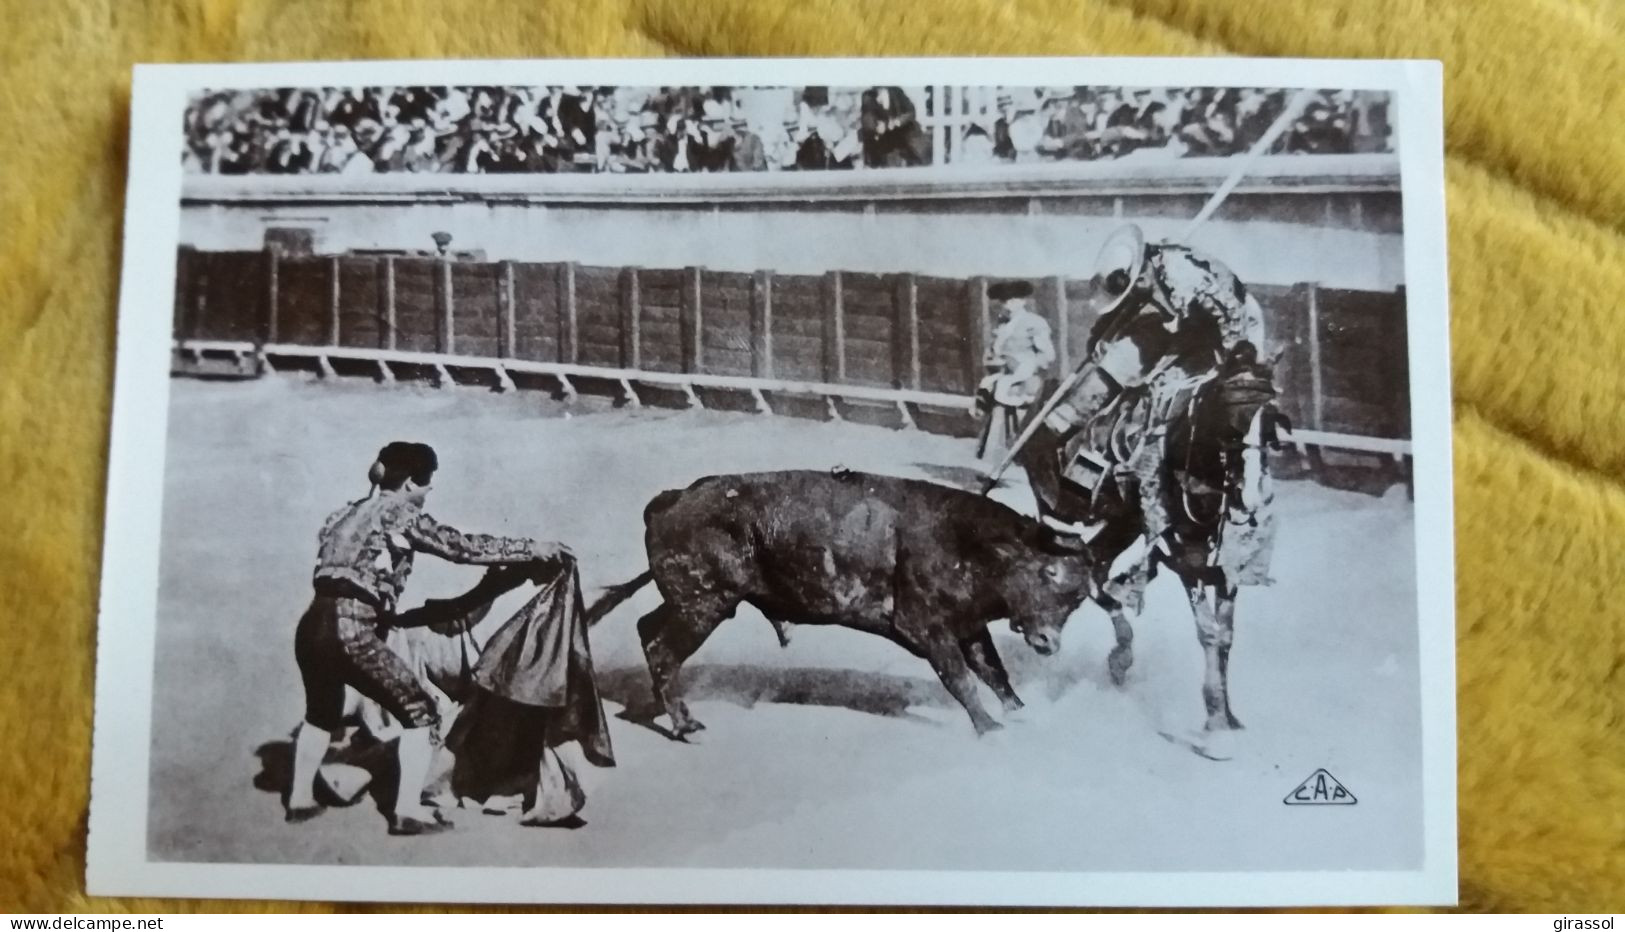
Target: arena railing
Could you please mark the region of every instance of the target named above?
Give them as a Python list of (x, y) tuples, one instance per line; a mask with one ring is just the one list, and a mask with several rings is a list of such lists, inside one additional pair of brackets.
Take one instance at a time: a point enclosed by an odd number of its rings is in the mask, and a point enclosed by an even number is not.
[[(453, 203), (470, 201), (593, 204), (860, 201), (915, 198), (1000, 198), (1066, 195), (1207, 194), (1229, 174), (1234, 162), (1224, 158), (1127, 159), (1107, 161), (925, 167), (847, 171), (621, 175), (445, 175), (415, 174), (264, 176), (187, 176), (184, 181), (182, 202), (189, 205)], [(177, 358), (191, 358), (193, 371), (207, 374), (206, 358), (216, 359), (219, 374), (302, 358), (323, 374), (336, 374), (334, 362), (369, 367), (382, 379), (394, 378), (393, 366), (428, 368), (442, 383), (452, 384), (451, 369), (482, 371), (500, 388), (512, 387), (514, 374), (552, 379), (562, 395), (574, 395), (574, 381), (591, 379), (619, 384), (625, 403), (637, 404), (644, 389), (677, 391), (692, 404), (704, 404), (696, 388), (744, 393), (760, 411), (773, 411), (775, 394), (820, 399), (831, 415), (839, 416), (839, 401), (894, 406), (905, 424), (915, 424), (919, 408), (969, 409), (971, 398), (964, 393), (922, 390), (918, 382), (883, 388), (830, 380), (816, 381), (699, 372), (658, 372), (647, 369), (582, 364), (563, 353), (558, 361), (511, 358), (511, 352), (477, 357), (456, 352), (449, 339), (425, 348), (341, 346), (335, 309), (330, 346), (277, 340), (274, 322), (261, 340), (215, 339), (194, 331), (176, 343)], [(1389, 153), (1340, 156), (1263, 156), (1236, 189), (1241, 193), (1396, 192), (1399, 188), (1398, 161)], [(1320, 430), (1320, 363), (1316, 361), (1312, 426), (1292, 432), (1289, 440), (1301, 450), (1324, 448), (1383, 455), (1399, 462), (1411, 454), (1407, 439)]]
[[(1079, 195), (1210, 194), (1233, 170), (1234, 159), (1210, 157), (1180, 158), (1127, 158), (1111, 160), (932, 166), (826, 171), (782, 171), (710, 173), (660, 173), (460, 174), (408, 173), (220, 176), (192, 174), (183, 179), (182, 204), (333, 203), (452, 203), (468, 201), (566, 203), (684, 203), (738, 200), (761, 202), (936, 199)], [(1398, 160), (1393, 154), (1281, 155), (1260, 157), (1236, 189), (1236, 193), (1329, 193), (1398, 192), (1400, 179)]]
[[(380, 381), (396, 382), (398, 366), (430, 370), (435, 384), (445, 386), (457, 384), (453, 369), (487, 372), (493, 385), (503, 391), (516, 389), (514, 373), (550, 378), (556, 391), (568, 401), (579, 396), (576, 381), (613, 382), (621, 388), (623, 404), (640, 407), (649, 387), (680, 391), (690, 407), (706, 407), (697, 389), (718, 389), (748, 394), (761, 414), (776, 413), (772, 398), (779, 394), (821, 399), (830, 418), (841, 419), (839, 402), (867, 402), (894, 407), (905, 427), (917, 427), (921, 407), (968, 412), (974, 399), (967, 395), (906, 389), (879, 388), (847, 384), (692, 373), (670, 373), (576, 364), (359, 347), (313, 346), (290, 344), (256, 344), (244, 341), (190, 340), (176, 342), (176, 353), (201, 363), (208, 357), (228, 357), (232, 361), (218, 373), (276, 372), (279, 360), (309, 360), (322, 377), (337, 377), (334, 360), (369, 363)], [(1283, 440), (1304, 455), (1312, 447), (1385, 455), (1400, 463), (1412, 455), (1409, 440), (1355, 435), (1309, 429), (1295, 429), (1284, 433)]]

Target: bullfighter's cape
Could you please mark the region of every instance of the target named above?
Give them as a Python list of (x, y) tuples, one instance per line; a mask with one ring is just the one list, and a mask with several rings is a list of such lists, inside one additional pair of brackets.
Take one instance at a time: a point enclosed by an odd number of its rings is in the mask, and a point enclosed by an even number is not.
[(476, 798), (509, 793), (534, 778), (545, 754), (568, 742), (577, 742), (588, 762), (605, 767), (615, 766), (610, 737), (595, 680), (576, 561), (567, 558), (556, 561), (556, 572), (528, 602), (486, 642), (473, 669), (471, 687), (445, 742), (457, 758), (451, 786), (458, 795)]

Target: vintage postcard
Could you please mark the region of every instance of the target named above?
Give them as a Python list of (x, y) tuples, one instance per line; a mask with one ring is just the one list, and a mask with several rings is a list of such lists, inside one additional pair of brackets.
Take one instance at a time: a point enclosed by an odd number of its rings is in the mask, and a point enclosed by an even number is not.
[(407, 901), (1230, 906), (1454, 903), (1456, 893), (1452, 507), (1440, 68), (1433, 62), (1076, 59), (426, 62), (139, 67), (135, 82), (99, 646), (88, 886), (91, 893)]

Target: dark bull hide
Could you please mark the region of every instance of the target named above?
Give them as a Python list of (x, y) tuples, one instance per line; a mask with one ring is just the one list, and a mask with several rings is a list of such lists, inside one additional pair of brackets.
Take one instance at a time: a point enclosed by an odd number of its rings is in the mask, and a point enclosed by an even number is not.
[(701, 729), (680, 697), (679, 669), (717, 627), (747, 601), (776, 624), (837, 624), (885, 637), (926, 660), (967, 712), (979, 734), (1000, 727), (980, 704), (973, 675), (990, 686), (1009, 710), (1021, 707), (987, 629), (990, 622), (1006, 618), (1041, 655), (1057, 651), (1063, 624), (1092, 592), (1089, 556), (1047, 551), (1041, 524), (974, 493), (922, 481), (852, 472), (789, 471), (707, 477), (682, 490), (661, 492), (645, 509), (648, 572), (609, 591), (592, 610), (595, 621), (652, 579), (665, 601), (637, 623), (656, 695), (679, 737)]

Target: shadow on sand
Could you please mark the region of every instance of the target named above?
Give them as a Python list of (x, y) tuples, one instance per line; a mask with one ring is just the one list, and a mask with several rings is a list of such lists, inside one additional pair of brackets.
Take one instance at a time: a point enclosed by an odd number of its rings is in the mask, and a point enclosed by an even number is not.
[[(682, 697), (689, 702), (722, 701), (749, 710), (762, 702), (841, 709), (900, 720), (934, 728), (969, 726), (964, 712), (922, 660), (916, 676), (837, 668), (751, 664), (693, 663), (682, 668)], [(995, 622), (997, 649), (1023, 699), (1053, 701), (1084, 682), (1103, 689), (1109, 686), (1102, 658), (1082, 656), (1040, 657), (1017, 638), (997, 633), (1002, 622)], [(656, 720), (665, 714), (653, 697), (648, 671), (640, 664), (598, 670), (596, 678), (601, 697), (624, 708), (616, 717), (674, 740), (680, 739)], [(391, 746), (361, 739), (329, 754), (328, 762), (350, 764), (367, 770), (372, 778), (366, 794), (382, 812), (392, 812), (397, 763)], [(262, 744), (256, 751), (261, 767), (253, 782), (257, 789), (285, 797), (292, 779), (292, 735)], [(318, 801), (329, 806), (346, 805), (323, 791), (318, 782)], [(984, 690), (983, 699), (990, 710), (997, 710), (997, 701)], [(948, 713), (934, 718), (919, 714), (915, 708)]]
[[(316, 801), (324, 806), (339, 807), (358, 805), (370, 798), (380, 813), (393, 812), (398, 770), (396, 757), (390, 744), (367, 741), (356, 741), (347, 747), (330, 752), (325, 762), (349, 764), (366, 770), (371, 778), (365, 793), (347, 802), (332, 795), (319, 779), (316, 785)], [(253, 786), (262, 792), (273, 793), (285, 801), (292, 782), (294, 742), (291, 735), (262, 743), (255, 751), (261, 767), (253, 779)]]
[[(845, 709), (940, 728), (957, 724), (965, 713), (922, 660), (919, 675), (904, 675), (822, 667), (783, 667), (770, 665), (697, 663), (683, 667), (681, 692), (686, 701), (722, 701), (748, 710), (762, 702)], [(1110, 685), (1103, 660), (1099, 656), (1041, 657), (1016, 638), (1000, 637), (997, 649), (1022, 697), (1052, 702), (1083, 683), (1105, 689)], [(598, 682), (603, 698), (623, 705), (622, 719), (646, 727), (671, 739), (676, 736), (653, 720), (665, 713), (654, 701), (648, 671), (643, 666), (626, 666), (599, 671)], [(996, 710), (998, 701), (984, 689), (982, 698), (990, 710)], [(947, 717), (921, 715), (915, 709), (928, 709), (950, 713)]]
[[(779, 703), (844, 709), (940, 727), (941, 723), (910, 711), (915, 706), (956, 710), (960, 708), (935, 679), (827, 668), (697, 663), (682, 668), (682, 696), (687, 701), (721, 701), (748, 709), (760, 703)], [(598, 681), (602, 696), (625, 707), (622, 719), (647, 727), (670, 738), (675, 736), (652, 720), (665, 712), (654, 701), (647, 670), (639, 665), (599, 671)]]

